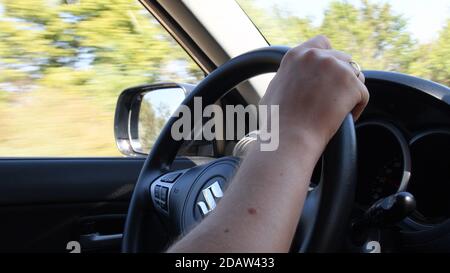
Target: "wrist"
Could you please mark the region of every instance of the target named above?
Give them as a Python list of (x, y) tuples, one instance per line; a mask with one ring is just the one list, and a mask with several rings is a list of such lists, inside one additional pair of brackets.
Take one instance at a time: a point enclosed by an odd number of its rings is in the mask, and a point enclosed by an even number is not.
[(291, 128), (287, 128), (284, 130), (280, 130), (279, 145), (280, 148), (286, 147), (292, 149), (297, 149), (304, 152), (313, 153), (318, 153), (320, 157), (320, 155), (323, 151), (328, 141), (326, 139), (323, 134), (317, 132), (317, 131), (304, 128), (297, 128), (295, 129)]

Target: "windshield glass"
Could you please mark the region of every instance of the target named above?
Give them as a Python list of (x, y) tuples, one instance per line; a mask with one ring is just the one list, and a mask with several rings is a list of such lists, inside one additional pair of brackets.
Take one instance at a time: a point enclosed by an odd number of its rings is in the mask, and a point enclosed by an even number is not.
[(313, 0), (236, 0), (266, 38), (270, 44), (293, 46), (318, 34), (324, 34), (330, 39), (334, 48), (350, 53), (363, 69), (396, 71), (429, 79), (450, 86), (450, 2), (446, 0), (396, 0), (392, 1), (382, 0), (349, 0), (345, 1)]

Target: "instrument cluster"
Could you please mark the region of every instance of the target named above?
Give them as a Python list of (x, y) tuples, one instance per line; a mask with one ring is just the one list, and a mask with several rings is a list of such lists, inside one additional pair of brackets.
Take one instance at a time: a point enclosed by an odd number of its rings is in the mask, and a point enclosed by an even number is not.
[(411, 220), (423, 225), (432, 225), (441, 223), (450, 218), (450, 159), (450, 130), (444, 129), (435, 129), (409, 134), (388, 121), (372, 120), (357, 124), (356, 130), (358, 145), (358, 184), (356, 194), (356, 202), (361, 208), (366, 209), (380, 199), (401, 191), (407, 191), (415, 196), (417, 203), (417, 209), (411, 216)]

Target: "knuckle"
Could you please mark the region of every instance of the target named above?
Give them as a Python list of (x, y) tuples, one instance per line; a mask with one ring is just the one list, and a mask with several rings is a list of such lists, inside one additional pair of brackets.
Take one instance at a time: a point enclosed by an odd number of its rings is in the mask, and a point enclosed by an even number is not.
[(320, 59), (320, 63), (322, 67), (322, 68), (327, 69), (338, 69), (338, 61), (335, 57), (331, 56), (327, 55), (329, 56), (325, 56)]
[(331, 48), (331, 43), (328, 37), (324, 35), (320, 34), (316, 36), (317, 39), (320, 44), (324, 46), (324, 47), (328, 49)]
[(308, 62), (312, 61), (316, 61), (320, 59), (320, 50), (316, 48), (308, 48), (302, 55), (302, 59)]
[(297, 49), (295, 48), (288, 50), (284, 57), (285, 60), (291, 62), (291, 61), (295, 61), (298, 60), (300, 55)]

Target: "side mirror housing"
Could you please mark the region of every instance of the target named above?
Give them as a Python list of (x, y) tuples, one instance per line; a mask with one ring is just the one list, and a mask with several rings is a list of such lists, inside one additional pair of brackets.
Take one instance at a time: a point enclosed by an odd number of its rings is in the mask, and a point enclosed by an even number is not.
[(115, 138), (117, 146), (121, 153), (127, 156), (146, 156), (149, 152), (153, 144), (156, 140), (167, 120), (175, 111), (187, 95), (196, 86), (188, 84), (166, 83), (159, 83), (157, 84), (142, 85), (125, 89), (120, 95), (117, 102), (115, 115), (114, 126)]

